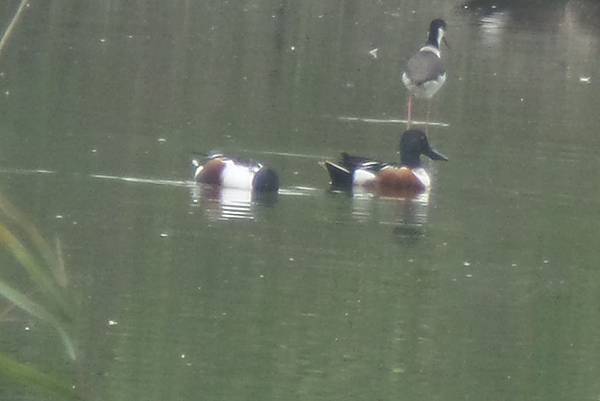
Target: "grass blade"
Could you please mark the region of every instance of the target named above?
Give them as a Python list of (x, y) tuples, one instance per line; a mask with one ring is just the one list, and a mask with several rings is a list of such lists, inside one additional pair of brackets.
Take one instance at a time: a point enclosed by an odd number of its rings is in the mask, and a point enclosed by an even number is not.
[(29, 238), (39, 253), (52, 270), (59, 284), (61, 284), (67, 280), (60, 276), (62, 275), (58, 265), (58, 261), (49, 244), (39, 232), (34, 224), (10, 202), (0, 194), (0, 211), (20, 228)]
[(0, 353), (0, 374), (4, 377), (24, 385), (28, 387), (33, 386), (40, 391), (47, 393), (55, 394), (70, 400), (76, 400), (80, 399), (69, 384), (67, 382), (56, 377), (42, 372), (30, 366), (18, 362)]
[(40, 319), (49, 323), (57, 330), (65, 346), (67, 353), (71, 359), (75, 360), (76, 356), (74, 344), (61, 323), (54, 315), (42, 306), (36, 303), (19, 290), (13, 288), (1, 280), (0, 281), (0, 295), (6, 298), (15, 305), (21, 309)]
[(50, 275), (39, 265), (31, 254), (23, 245), (4, 225), (0, 224), (0, 243), (6, 246), (17, 260), (26, 270), (33, 282), (39, 286), (44, 292), (52, 297), (60, 307), (65, 314), (68, 315), (68, 306), (61, 292)]

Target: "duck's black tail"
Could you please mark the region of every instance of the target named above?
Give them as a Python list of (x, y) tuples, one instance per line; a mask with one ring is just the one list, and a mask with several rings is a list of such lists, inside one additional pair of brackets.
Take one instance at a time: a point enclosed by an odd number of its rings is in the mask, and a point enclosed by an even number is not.
[(358, 167), (366, 163), (372, 162), (373, 160), (366, 157), (360, 156), (351, 155), (345, 152), (341, 152), (341, 159), (340, 164), (347, 169), (351, 171), (355, 170)]
[(327, 170), (330, 177), (330, 183), (332, 187), (342, 189), (350, 189), (352, 186), (352, 182), (353, 176), (352, 171), (340, 165), (330, 161), (324, 161), (322, 164), (325, 169)]

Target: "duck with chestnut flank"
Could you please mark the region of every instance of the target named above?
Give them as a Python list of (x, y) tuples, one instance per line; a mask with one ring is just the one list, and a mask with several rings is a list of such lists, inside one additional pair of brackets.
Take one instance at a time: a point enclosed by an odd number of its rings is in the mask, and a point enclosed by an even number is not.
[(421, 164), (420, 156), (424, 155), (433, 160), (448, 160), (448, 158), (430, 146), (426, 133), (420, 130), (412, 129), (404, 132), (401, 137), (400, 144), (400, 156), (401, 160), (399, 164), (383, 162), (359, 156), (353, 156), (346, 153), (341, 154), (341, 160), (337, 162), (328, 161), (322, 162), (330, 177), (332, 188), (348, 190), (357, 187), (385, 195), (399, 195), (423, 193), (430, 188), (430, 179), (428, 174)]
[(276, 192), (279, 188), (279, 179), (277, 173), (272, 169), (254, 161), (241, 160), (228, 157), (221, 154), (212, 154), (200, 160), (195, 158), (192, 162), (194, 170), (194, 180), (203, 183), (222, 186), (228, 188), (234, 188), (259, 192)]

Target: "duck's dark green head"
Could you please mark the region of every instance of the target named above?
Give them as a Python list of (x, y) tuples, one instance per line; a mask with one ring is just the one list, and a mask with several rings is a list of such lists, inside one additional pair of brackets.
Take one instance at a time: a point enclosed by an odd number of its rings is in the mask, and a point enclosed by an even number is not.
[(448, 161), (447, 157), (430, 146), (427, 136), (423, 131), (415, 129), (411, 129), (404, 132), (401, 137), (400, 146), (401, 164), (411, 168), (419, 167), (421, 164), (420, 159), (420, 155), (424, 155), (433, 160), (441, 160)]

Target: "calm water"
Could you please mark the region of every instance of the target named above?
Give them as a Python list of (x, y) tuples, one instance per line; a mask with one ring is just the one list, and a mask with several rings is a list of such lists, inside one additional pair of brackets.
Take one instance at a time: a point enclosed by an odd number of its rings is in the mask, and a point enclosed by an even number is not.
[[(0, 58), (0, 194), (19, 207), (51, 242), (60, 238), (75, 312), (69, 330), (77, 346), (77, 359), (71, 362), (54, 328), (0, 300), (1, 353), (72, 383), (87, 401), (158, 400), (600, 400), (599, 231), (600, 67), (600, 7), (593, 1), (357, 1), (312, 0), (100, 1), (61, 0), (52, 2), (30, 1)], [(327, 176), (317, 162), (345, 150), (393, 161), (402, 125), (360, 119), (392, 120), (405, 118), (406, 94), (399, 77), (406, 59), (422, 44), (430, 19), (441, 16), (448, 20), (451, 49), (442, 49), (449, 78), (432, 103), (431, 119), (450, 126), (429, 128), (430, 141), (451, 160), (428, 164), (434, 184), (429, 195), (413, 201), (327, 192)], [(250, 200), (247, 194), (191, 185), (190, 154), (214, 149), (262, 160), (279, 171), (284, 187), (278, 197)], [(0, 399), (36, 401), (61, 398), (0, 376)], [(3, 254), (0, 279), (36, 298), (37, 294), (10, 254)], [(20, 2), (5, 0), (0, 6), (0, 27), (6, 28)], [(415, 114), (423, 120), (426, 105), (418, 102)]]

